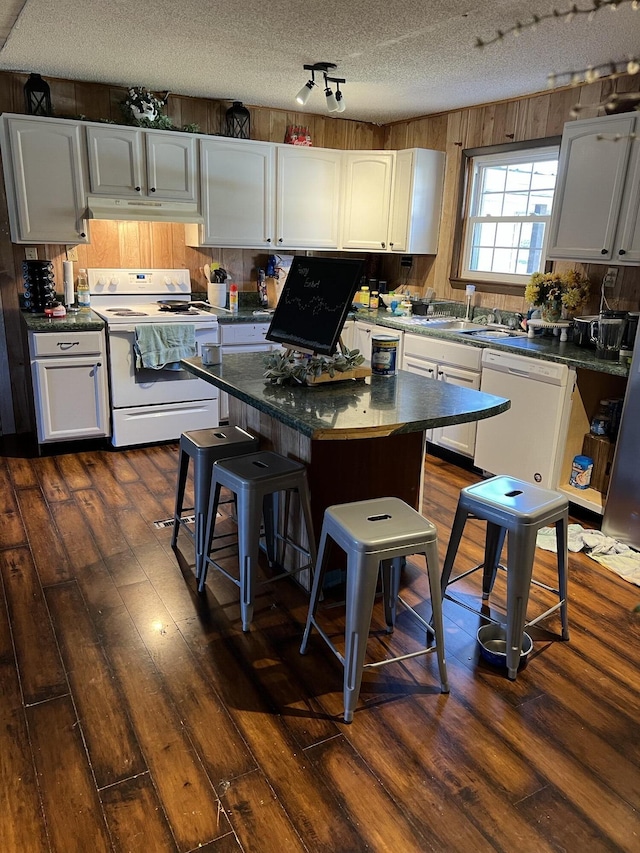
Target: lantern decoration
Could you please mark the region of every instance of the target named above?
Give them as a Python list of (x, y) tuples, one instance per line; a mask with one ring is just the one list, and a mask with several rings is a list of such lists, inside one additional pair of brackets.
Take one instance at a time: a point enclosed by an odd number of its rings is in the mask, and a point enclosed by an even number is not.
[(241, 139), (250, 139), (250, 114), (248, 109), (239, 101), (234, 101), (232, 105), (226, 112), (226, 136)]
[(27, 114), (39, 116), (52, 116), (52, 108), (50, 92), (50, 87), (42, 78), (40, 74), (35, 73), (31, 73), (27, 81), (24, 86), (25, 102), (26, 110)]

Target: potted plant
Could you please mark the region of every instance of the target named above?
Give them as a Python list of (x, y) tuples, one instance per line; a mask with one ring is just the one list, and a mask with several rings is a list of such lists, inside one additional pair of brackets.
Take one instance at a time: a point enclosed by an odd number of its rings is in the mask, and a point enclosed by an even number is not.
[(541, 310), (541, 320), (548, 322), (558, 322), (564, 314), (571, 315), (588, 301), (590, 290), (590, 281), (575, 269), (564, 272), (542, 273), (534, 273), (525, 289), (525, 300), (534, 306), (539, 306)]

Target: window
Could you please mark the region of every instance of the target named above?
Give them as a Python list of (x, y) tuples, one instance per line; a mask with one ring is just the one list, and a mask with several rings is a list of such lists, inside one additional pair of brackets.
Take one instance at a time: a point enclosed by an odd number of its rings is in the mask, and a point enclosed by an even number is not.
[(547, 236), (556, 181), (559, 149), (555, 145), (471, 156), (468, 162), (470, 187), (468, 213), (464, 222), (464, 237), (460, 270), (461, 277), (468, 281), (502, 282), (525, 285), (532, 273), (543, 270), (545, 258)]

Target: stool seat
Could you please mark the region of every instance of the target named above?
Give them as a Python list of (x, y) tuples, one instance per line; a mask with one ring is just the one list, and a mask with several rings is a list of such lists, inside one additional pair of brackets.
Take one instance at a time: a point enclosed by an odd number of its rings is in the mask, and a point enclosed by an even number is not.
[[(444, 638), (438, 570), (437, 532), (435, 526), (403, 501), (394, 496), (331, 506), (324, 513), (317, 564), (305, 630), (300, 651), (303, 655), (306, 651), (311, 629), (315, 627), (344, 667), (343, 693), (345, 722), (352, 722), (360, 690), (363, 668), (381, 665), (432, 652), (437, 653), (442, 692), (449, 692), (444, 649)], [(395, 622), (396, 602), (399, 598), (400, 575), (406, 556), (422, 553), (426, 559), (431, 595), (433, 627), (403, 601), (404, 605), (416, 616), (427, 631), (436, 638), (436, 644), (420, 651), (368, 664), (364, 663), (368, 635), (370, 627), (378, 578), (382, 574), (384, 609), (388, 632), (392, 632)], [(331, 640), (315, 619), (322, 589), (322, 580), (326, 572), (330, 538), (347, 553), (345, 655), (340, 654)]]
[[(254, 599), (259, 553), (261, 523), (264, 519), (264, 536), (269, 565), (284, 565), (284, 547), (291, 546), (307, 558), (307, 563), (291, 571), (284, 571), (272, 578), (268, 582), (292, 575), (309, 568), (313, 570), (316, 562), (316, 549), (306, 468), (304, 464), (270, 451), (263, 451), (214, 462), (210, 498), (205, 533), (205, 558), (199, 580), (199, 592), (204, 590), (208, 566), (212, 565), (240, 588), (241, 611), (243, 630), (248, 631), (253, 617)], [(217, 510), (222, 486), (234, 493), (237, 504), (239, 565), (239, 578), (234, 577), (208, 555), (214, 534)], [(308, 544), (307, 549), (294, 542), (288, 534), (289, 500), (292, 492), (297, 493), (304, 519)], [(279, 531), (280, 511), (279, 493), (285, 493), (282, 532)]]
[[(257, 451), (259, 444), (258, 439), (237, 426), (229, 425), (220, 427), (183, 432), (180, 438), (178, 476), (171, 545), (175, 548), (180, 528), (184, 529), (195, 542), (195, 567), (196, 579), (200, 578), (202, 572), (205, 552), (205, 528), (210, 497), (213, 466), (215, 462), (221, 459)], [(182, 518), (184, 498), (190, 458), (194, 463), (194, 508), (195, 521), (193, 532), (187, 525), (187, 519)]]
[[(507, 643), (506, 660), (508, 677), (515, 680), (520, 660), (522, 636), (525, 627), (535, 624), (560, 609), (563, 639), (569, 639), (567, 607), (567, 555), (568, 499), (560, 493), (508, 476), (497, 476), (461, 489), (441, 577), (441, 595), (452, 600), (457, 600), (446, 593), (447, 587), (479, 569), (483, 569), (482, 598), (487, 601), (493, 588), (505, 539), (508, 535), (507, 582)], [(484, 562), (451, 579), (451, 574), (466, 521), (469, 517), (487, 521)], [(558, 589), (551, 588), (532, 578), (537, 534), (541, 527), (555, 525), (557, 549)], [(532, 620), (526, 623), (526, 614), (531, 583), (540, 586), (558, 594), (559, 602)], [(486, 616), (481, 610), (475, 610), (481, 615)]]

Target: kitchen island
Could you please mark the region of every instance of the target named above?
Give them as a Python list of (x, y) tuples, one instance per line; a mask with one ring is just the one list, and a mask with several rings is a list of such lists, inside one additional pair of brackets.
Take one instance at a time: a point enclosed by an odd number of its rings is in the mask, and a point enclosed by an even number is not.
[(260, 438), (262, 449), (270, 449), (303, 462), (307, 465), (311, 494), (314, 529), (319, 536), (324, 509), (332, 504), (390, 495), (399, 497), (420, 511), (421, 506), (426, 429), (487, 418), (508, 410), (511, 403), (506, 399), (428, 379), (403, 371), (394, 376), (371, 376), (366, 379), (331, 382), (312, 387), (274, 385), (265, 381), (263, 353), (225, 355), (220, 366), (203, 366), (199, 358), (184, 359), (182, 363), (187, 370), (229, 394), (230, 423), (237, 424)]

